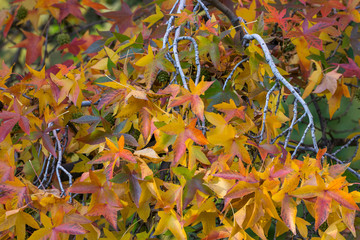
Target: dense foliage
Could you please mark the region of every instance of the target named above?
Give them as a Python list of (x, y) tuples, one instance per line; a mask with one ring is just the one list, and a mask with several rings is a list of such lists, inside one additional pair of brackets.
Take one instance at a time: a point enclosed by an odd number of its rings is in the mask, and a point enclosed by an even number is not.
[(0, 239), (7, 239), (237, 239), (353, 239), (360, 235), (359, 202), (359, 170), (360, 89), (359, 0), (284, 0), (194, 1), (190, 0), (146, 1), (140, 4), (113, 1), (77, 0), (14, 0), (10, 5), (1, 0), (0, 23), (2, 29), (0, 43), (0, 179)]

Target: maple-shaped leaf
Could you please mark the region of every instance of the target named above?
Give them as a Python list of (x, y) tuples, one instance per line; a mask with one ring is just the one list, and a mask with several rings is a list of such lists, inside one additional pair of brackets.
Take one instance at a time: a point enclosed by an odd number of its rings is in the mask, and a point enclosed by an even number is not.
[(327, 184), (324, 181), (321, 176), (317, 173), (315, 173), (316, 181), (316, 185), (305, 185), (289, 193), (289, 195), (300, 198), (316, 198), (315, 207), (315, 230), (317, 230), (320, 225), (325, 222), (328, 217), (331, 210), (331, 204), (332, 200), (334, 200), (343, 206), (349, 209), (358, 211), (360, 210), (353, 198), (352, 195), (342, 189), (346, 186), (345, 177), (342, 177), (335, 179)]
[(113, 228), (117, 229), (117, 213), (120, 209), (119, 207), (111, 206), (110, 204), (100, 203), (98, 204), (96, 204), (92, 207), (89, 210), (87, 214), (89, 216), (104, 216), (105, 219), (111, 224)]
[(258, 144), (250, 140), (247, 141), (248, 144), (253, 146), (257, 148), (259, 152), (260, 156), (262, 160), (265, 160), (268, 154), (271, 154), (275, 156), (275, 155), (280, 153), (279, 149), (274, 145), (270, 144)]
[[(58, 48), (59, 51), (62, 50), (66, 49), (75, 56), (77, 56), (80, 52), (80, 46), (86, 43), (87, 42), (83, 39), (74, 38), (70, 43), (66, 44), (63, 45)], [(64, 51), (63, 56), (65, 53)]]
[(290, 38), (293, 37), (299, 37), (303, 36), (306, 40), (308, 43), (308, 47), (314, 47), (322, 51), (323, 47), (322, 40), (318, 37), (315, 34), (324, 29), (333, 25), (333, 22), (320, 22), (316, 24), (309, 28), (309, 23), (307, 19), (305, 19), (302, 25), (302, 29), (298, 28), (300, 27), (295, 27), (295, 30), (289, 32), (289, 33), (285, 36)]
[(114, 22), (113, 26), (111, 27), (111, 31), (114, 31), (116, 26), (119, 33), (123, 33), (124, 31), (130, 27), (134, 26), (132, 19), (133, 14), (129, 6), (123, 1), (122, 0), (121, 9), (118, 11), (114, 11), (103, 13), (99, 13), (101, 16), (112, 19)]
[(203, 23), (201, 23), (201, 25), (199, 29), (201, 30), (208, 31), (208, 32), (213, 34), (217, 36), (219, 35), (217, 28), (218, 24), (218, 21), (214, 18), (210, 18), (212, 19), (207, 20), (205, 24)]
[(29, 135), (30, 133), (30, 128), (29, 121), (26, 115), (33, 111), (33, 108), (31, 108), (24, 110), (20, 104), (17, 99), (16, 100), (15, 98), (13, 107), (15, 112), (4, 111), (0, 112), (0, 119), (2, 119), (2, 122), (0, 128), (0, 142), (2, 142), (11, 131), (16, 124), (17, 122), (23, 131)]
[(190, 102), (191, 108), (197, 117), (203, 121), (204, 121), (204, 104), (200, 97), (212, 84), (214, 81), (209, 82), (203, 81), (199, 82), (199, 84), (195, 86), (194, 82), (190, 79), (189, 83), (190, 91), (183, 89), (183, 95), (180, 96), (174, 99), (168, 106), (173, 107), (185, 104), (189, 102)]
[(183, 209), (185, 209), (194, 198), (195, 195), (197, 191), (200, 191), (206, 194), (207, 194), (211, 193), (210, 189), (202, 183), (204, 183), (203, 176), (204, 178), (204, 173), (199, 173), (201, 174), (195, 174), (197, 175), (191, 177), (191, 179), (187, 179), (186, 183), (183, 190)]
[(350, 95), (348, 87), (343, 83), (343, 79), (340, 84), (339, 82), (338, 85), (334, 94), (332, 96), (330, 93), (326, 95), (328, 102), (329, 107), (329, 111), (330, 119), (331, 119), (336, 111), (340, 108), (341, 102), (342, 97), (344, 96), (348, 98), (350, 98)]
[(242, 106), (238, 108), (235, 103), (231, 98), (229, 103), (227, 103), (225, 102), (220, 104), (214, 105), (215, 108), (220, 111), (224, 113), (225, 113), (224, 119), (228, 122), (234, 117), (237, 117), (243, 120), (245, 120), (245, 111), (246, 107), (244, 106)]
[(41, 126), (41, 130), (38, 126), (35, 125), (35, 128), (38, 130), (33, 132), (32, 133), (29, 137), (29, 139), (33, 140), (33, 141), (37, 139), (41, 139), (42, 143), (42, 144), (46, 149), (48, 151), (54, 156), (56, 157), (57, 155), (54, 145), (54, 144), (49, 134), (52, 130), (56, 129), (56, 126), (47, 127), (47, 124), (43, 121)]
[(185, 143), (187, 139), (190, 139), (200, 145), (204, 145), (208, 144), (208, 141), (199, 129), (196, 129), (196, 125), (197, 119), (193, 119), (189, 124), (185, 126), (185, 124), (181, 116), (179, 115), (177, 120), (175, 120), (168, 124), (160, 128), (159, 130), (165, 132), (166, 134), (173, 135), (177, 135), (176, 139), (173, 146), (175, 156), (172, 165), (176, 165), (177, 163), (184, 154), (186, 151), (186, 145)]
[(237, 156), (243, 161), (249, 164), (251, 163), (250, 155), (244, 145), (247, 144), (247, 137), (243, 135), (238, 135), (236, 129), (232, 125), (228, 125), (224, 118), (220, 114), (210, 113), (206, 112), (206, 119), (216, 126), (216, 128), (212, 129), (208, 132), (207, 137), (210, 143), (215, 145), (219, 145), (224, 147), (224, 152), (233, 156)]
[(341, 31), (345, 31), (343, 30), (348, 26), (351, 21), (358, 23), (360, 22), (360, 14), (357, 8), (358, 8), (359, 0), (349, 0), (348, 2), (347, 0), (346, 10), (344, 11), (338, 12), (335, 17), (339, 17), (338, 24), (339, 27)]
[(60, 23), (70, 14), (84, 21), (85, 21), (85, 18), (83, 17), (81, 12), (79, 8), (82, 7), (78, 2), (77, 0), (67, 0), (66, 2), (62, 3), (53, 4), (52, 6), (57, 8), (60, 9), (60, 13), (57, 19), (59, 23)]
[(75, 222), (64, 222), (65, 212), (63, 208), (59, 208), (51, 218), (41, 211), (40, 216), (41, 221), (45, 228), (41, 228), (33, 233), (28, 240), (49, 239), (47, 238), (54, 239), (61, 239), (59, 234), (78, 235), (86, 234), (88, 231), (83, 228), (79, 223)]
[(24, 240), (26, 236), (26, 225), (27, 225), (35, 229), (39, 229), (39, 225), (35, 219), (28, 213), (24, 212), (26, 208), (26, 206), (20, 208), (12, 210), (9, 210), (5, 212), (3, 222), (0, 222), (0, 232), (2, 232), (15, 226), (15, 230), (17, 239)]
[(26, 203), (30, 202), (29, 195), (28, 187), (16, 177), (15, 177), (13, 181), (5, 181), (4, 183), (0, 184), (0, 202), (4, 204), (9, 200), (12, 199), (16, 205), (17, 207), (21, 207), (25, 205), (24, 200)]
[(345, 71), (342, 75), (345, 77), (352, 77), (357, 76), (355, 77), (360, 78), (360, 67), (356, 64), (354, 60), (348, 57), (348, 62), (350, 63), (344, 64), (332, 64), (339, 66), (345, 70)]
[(163, 49), (158, 52), (155, 57), (152, 48), (149, 43), (148, 50), (148, 55), (145, 56), (140, 59), (135, 63), (136, 65), (141, 67), (145, 67), (144, 78), (146, 82), (147, 90), (150, 90), (156, 78), (158, 72), (158, 68), (164, 71), (170, 72), (175, 70), (171, 63), (165, 57), (166, 49)]
[(113, 171), (115, 167), (115, 164), (118, 168), (120, 165), (120, 159), (124, 159), (130, 162), (136, 163), (137, 162), (131, 151), (128, 150), (124, 148), (125, 143), (124, 136), (121, 136), (118, 141), (116, 146), (110, 139), (106, 138), (106, 143), (110, 150), (106, 151), (104, 151), (101, 157), (92, 161), (89, 162), (89, 164), (95, 164), (107, 162), (110, 162), (108, 166), (106, 168), (106, 173), (107, 179), (112, 179), (113, 175)]
[(36, 61), (38, 57), (42, 56), (41, 50), (43, 46), (45, 39), (43, 36), (39, 36), (34, 34), (33, 33), (22, 30), (26, 38), (26, 39), (17, 44), (12, 47), (15, 48), (15, 47), (22, 48), (26, 48), (26, 64), (30, 65)]
[(289, 28), (288, 23), (291, 18), (287, 17), (285, 17), (287, 9), (280, 10), (282, 11), (280, 13), (275, 7), (271, 6), (267, 3), (264, 1), (263, 3), (265, 7), (265, 8), (269, 13), (270, 14), (266, 14), (265, 22), (268, 23), (277, 23), (282, 30), (284, 31), (288, 31)]
[(338, 80), (342, 75), (343, 74), (337, 73), (338, 67), (332, 71), (328, 72), (329, 73), (324, 74), (322, 81), (313, 92), (314, 93), (321, 93), (327, 90), (332, 94), (334, 94), (337, 88), (338, 84)]
[[(92, 216), (98, 216), (103, 215), (112, 225), (117, 230), (116, 218), (117, 220), (117, 211), (124, 207), (116, 194), (110, 186), (104, 175), (100, 172), (95, 172), (90, 170), (89, 172), (83, 174), (81, 178), (76, 181), (69, 189), (69, 192), (76, 193), (92, 193), (91, 204), (89, 205), (93, 206), (88, 212)], [(84, 180), (88, 177), (90, 177), (90, 182)]]
[(148, 28), (149, 28), (153, 25), (158, 21), (164, 17), (164, 15), (161, 11), (160, 7), (157, 4), (156, 7), (156, 13), (152, 15), (151, 15), (142, 21), (145, 22), (149, 23)]
[(187, 239), (186, 233), (180, 221), (179, 217), (174, 210), (172, 210), (168, 212), (164, 211), (159, 211), (158, 214), (160, 218), (160, 220), (157, 225), (155, 229), (154, 235), (159, 235), (164, 233), (168, 229), (173, 233), (176, 239), (183, 240)]
[(57, 85), (60, 90), (57, 100), (58, 104), (64, 101), (64, 99), (68, 97), (68, 99), (76, 105), (80, 104), (82, 100), (83, 95), (82, 94), (81, 87), (83, 86), (85, 79), (81, 74), (68, 74), (67, 76), (63, 76), (60, 71), (57, 75), (55, 75), (51, 73), (50, 76), (53, 83)]
[(177, 17), (176, 19), (176, 23), (179, 27), (182, 23), (187, 22), (194, 22), (194, 13), (187, 10), (185, 10), (180, 13), (172, 14), (172, 15)]
[(130, 194), (137, 208), (139, 208), (139, 203), (142, 190), (140, 185), (139, 180), (140, 178), (136, 175), (139, 175), (134, 171), (130, 171), (130, 169), (125, 165), (123, 168), (125, 171), (118, 174), (112, 179), (111, 178), (111, 182), (119, 183), (123, 183), (127, 181), (129, 182), (129, 186)]

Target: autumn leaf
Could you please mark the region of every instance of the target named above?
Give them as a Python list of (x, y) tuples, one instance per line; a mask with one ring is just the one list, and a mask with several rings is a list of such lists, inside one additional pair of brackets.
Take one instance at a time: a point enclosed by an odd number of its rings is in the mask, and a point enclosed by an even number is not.
[(217, 36), (219, 35), (218, 32), (217, 28), (218, 24), (218, 21), (214, 18), (210, 18), (212, 19), (207, 20), (205, 24), (203, 23), (201, 23), (201, 25), (199, 29), (201, 30), (208, 31), (208, 32), (213, 34)]
[[(26, 110), (22, 109), (20, 104), (17, 99), (16, 100), (15, 98), (13, 107), (15, 112), (11, 112), (7, 111), (0, 112), (0, 119), (2, 119), (2, 122), (0, 128), (0, 141), (1, 143), (12, 130), (14, 126), (18, 123), (20, 127), (23, 131), (29, 135), (30, 133), (30, 128), (29, 121), (26, 115), (34, 109), (30, 108)], [(19, 111), (24, 111), (22, 112)]]
[(169, 105), (169, 107), (173, 107), (185, 104), (189, 102), (190, 102), (191, 108), (194, 112), (197, 117), (201, 120), (204, 121), (204, 104), (200, 97), (211, 85), (214, 81), (210, 82), (203, 81), (199, 82), (199, 84), (195, 86), (194, 82), (190, 79), (189, 84), (190, 87), (190, 91), (183, 89), (184, 94), (174, 99)]
[(277, 23), (282, 30), (284, 31), (288, 31), (289, 27), (288, 22), (291, 18), (285, 17), (286, 13), (286, 9), (284, 9), (280, 12), (274, 7), (270, 6), (269, 4), (264, 1), (263, 2), (263, 3), (266, 9), (269, 13), (265, 19), (265, 22), (270, 24)]
[(57, 19), (59, 23), (60, 23), (70, 14), (84, 21), (85, 21), (84, 17), (83, 17), (81, 12), (79, 8), (82, 7), (78, 2), (77, 0), (68, 0), (67, 2), (54, 4), (52, 6), (57, 8), (60, 9), (60, 13)]
[(347, 86), (341, 80), (341, 83), (337, 83), (338, 85), (334, 94), (333, 95), (329, 94), (326, 94), (326, 99), (327, 97), (329, 107), (329, 111), (330, 119), (332, 118), (334, 114), (340, 107), (342, 97), (344, 96), (348, 98), (350, 98), (350, 94)]
[(12, 47), (15, 48), (15, 47), (22, 48), (26, 48), (26, 64), (30, 65), (35, 62), (38, 58), (38, 57), (42, 57), (42, 49), (45, 39), (43, 36), (39, 36), (34, 34), (33, 33), (22, 30), (23, 34), (25, 35), (26, 39), (17, 44)]
[(12, 210), (9, 210), (5, 212), (3, 222), (0, 222), (0, 232), (4, 232), (6, 230), (12, 227), (15, 227), (15, 231), (17, 236), (17, 239), (22, 240), (24, 240), (26, 236), (26, 224), (34, 229), (39, 229), (39, 225), (37, 221), (28, 213), (27, 213), (23, 211), (27, 208), (26, 207), (25, 205), (24, 207)]
[(111, 187), (110, 189), (109, 183), (106, 179), (101, 177), (101, 175), (90, 170), (88, 173), (82, 175), (85, 180), (88, 176), (90, 178), (90, 182), (85, 181), (80, 179), (76, 182), (69, 188), (69, 192), (76, 193), (92, 193), (91, 204), (92, 207), (89, 210), (88, 214), (91, 216), (98, 216), (102, 215), (110, 222), (115, 229), (117, 229), (117, 225), (116, 221), (117, 217), (117, 212), (125, 206), (120, 202), (118, 197), (115, 193)]
[[(332, 64), (344, 69), (345, 71), (342, 75), (345, 77), (350, 77), (357, 76), (355, 77), (360, 78), (360, 67), (356, 64), (354, 60), (348, 57), (348, 62), (350, 63), (344, 64)], [(338, 69), (337, 67), (336, 69)]]
[(178, 119), (173, 121), (169, 124), (162, 127), (158, 130), (165, 132), (166, 134), (173, 135), (177, 135), (176, 139), (173, 146), (175, 155), (174, 158), (172, 165), (176, 165), (180, 159), (184, 154), (186, 151), (186, 145), (185, 143), (187, 139), (190, 139), (200, 145), (204, 145), (208, 143), (207, 139), (205, 137), (199, 129), (196, 129), (196, 124), (197, 120), (193, 119), (188, 125), (185, 125), (185, 124), (180, 115), (179, 115)]
[(143, 20), (143, 22), (146, 22), (150, 24), (146, 27), (150, 28), (152, 26), (158, 21), (164, 17), (164, 15), (161, 10), (159, 6), (157, 4), (156, 7), (156, 13), (152, 15), (151, 15)]
[(83, 4), (94, 9), (94, 10), (99, 11), (97, 10), (107, 9), (107, 7), (99, 3), (89, 0), (82, 0), (82, 4)]
[(294, 235), (296, 235), (296, 228), (295, 224), (296, 220), (297, 208), (296, 204), (292, 198), (286, 194), (282, 201), (281, 214), (281, 216), (283, 220), (287, 227), (291, 230)]
[(193, 22), (194, 20), (194, 14), (192, 12), (185, 10), (180, 13), (172, 14), (172, 15), (177, 17), (176, 19), (176, 23), (178, 26), (185, 22), (186, 21), (188, 21)]
[(53, 239), (57, 239), (59, 238), (61, 233), (75, 235), (79, 235), (87, 233), (87, 231), (79, 224), (75, 222), (71, 222), (65, 223), (63, 221), (65, 214), (64, 210), (61, 207), (52, 218), (48, 217), (45, 213), (40, 213), (41, 221), (43, 223), (44, 227), (36, 231), (31, 235), (29, 239), (31, 240), (44, 239), (48, 238)]
[(354, 210), (360, 210), (350, 194), (342, 190), (344, 186), (345, 182), (343, 177), (335, 179), (327, 184), (326, 185), (324, 181), (321, 176), (317, 173), (315, 173), (316, 181), (317, 185), (306, 185), (299, 188), (293, 191), (288, 194), (299, 198), (309, 198), (316, 197), (315, 207), (315, 231), (327, 219), (331, 210), (331, 204), (332, 200), (334, 200), (343, 206), (349, 209)]
[(114, 31), (115, 27), (117, 27), (119, 33), (123, 33), (126, 29), (133, 26), (134, 25), (132, 19), (133, 14), (130, 8), (126, 3), (122, 1), (121, 8), (119, 11), (114, 11), (103, 13), (99, 13), (101, 16), (112, 19), (114, 22), (113, 26), (111, 27), (111, 31)]
[(224, 118), (226, 122), (229, 122), (233, 117), (237, 117), (243, 120), (245, 120), (245, 111), (246, 107), (245, 106), (241, 106), (238, 108), (235, 104), (235, 103), (231, 98), (229, 102), (230, 103), (225, 103), (225, 102), (220, 104), (214, 105), (214, 108), (226, 114)]
[(13, 203), (16, 207), (22, 207), (30, 202), (29, 193), (28, 187), (21, 181), (16, 177), (15, 177), (13, 181), (6, 181), (1, 184), (0, 185), (0, 202), (4, 204), (9, 200), (11, 199)]
[(158, 214), (160, 218), (160, 220), (157, 225), (155, 229), (154, 235), (157, 235), (162, 234), (168, 229), (173, 233), (176, 239), (187, 239), (185, 231), (180, 222), (178, 219), (178, 215), (173, 211), (167, 212), (163, 211), (159, 211)]
[(343, 75), (339, 73), (337, 73), (338, 67), (337, 68), (325, 74), (321, 82), (316, 88), (313, 92), (314, 93), (321, 93), (327, 90), (332, 94), (334, 95), (335, 92), (337, 88), (338, 83), (338, 79)]
[(106, 175), (108, 179), (112, 179), (115, 165), (118, 167), (120, 166), (120, 159), (124, 159), (130, 162), (136, 163), (136, 160), (132, 153), (128, 150), (124, 148), (124, 136), (121, 136), (118, 141), (116, 146), (110, 139), (106, 138), (106, 143), (108, 147), (111, 150), (105, 151), (104, 151), (101, 157), (96, 159), (89, 162), (89, 164), (97, 164), (106, 162), (110, 162), (108, 166), (106, 168)]
[(320, 62), (314, 61), (312, 62), (316, 65), (316, 70), (312, 72), (309, 78), (308, 84), (305, 89), (303, 94), (302, 97), (304, 99), (309, 96), (311, 92), (312, 92), (316, 85), (320, 83), (320, 82), (323, 77), (322, 70)]

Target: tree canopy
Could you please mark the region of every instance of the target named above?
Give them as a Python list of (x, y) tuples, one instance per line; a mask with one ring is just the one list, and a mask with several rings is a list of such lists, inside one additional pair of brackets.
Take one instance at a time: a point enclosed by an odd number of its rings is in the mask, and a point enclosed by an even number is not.
[(107, 1), (85, 0), (15, 0), (10, 3), (2, 0), (0, 14), (1, 39), (0, 44), (0, 239), (301, 239), (354, 239), (360, 234), (359, 221), (360, 194), (359, 189), (360, 92), (359, 88), (360, 70), (359, 0), (206, 0)]

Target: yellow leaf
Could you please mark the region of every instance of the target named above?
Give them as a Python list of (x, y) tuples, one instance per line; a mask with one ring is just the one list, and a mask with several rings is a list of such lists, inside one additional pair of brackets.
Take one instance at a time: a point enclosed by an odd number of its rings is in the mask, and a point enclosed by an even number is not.
[(111, 49), (106, 46), (104, 46), (105, 51), (108, 57), (113, 63), (116, 63), (119, 59), (119, 57), (116, 52), (115, 52)]
[(310, 94), (313, 90), (316, 85), (319, 84), (323, 76), (322, 73), (321, 63), (316, 61), (312, 61), (314, 64), (315, 62), (316, 70), (312, 72), (311, 76), (309, 78), (308, 84), (304, 91), (302, 98), (304, 99), (310, 95)]
[(135, 156), (144, 157), (152, 159), (158, 159), (160, 158), (156, 152), (156, 151), (151, 148), (146, 148), (144, 149), (135, 151), (134, 154)]
[(159, 6), (157, 4), (156, 7), (156, 14), (151, 15), (145, 19), (144, 18), (143, 22), (147, 22), (151, 24), (148, 25), (148, 29), (149, 28), (158, 21), (164, 17), (164, 15), (161, 11)]
[(344, 96), (348, 98), (350, 97), (349, 91), (347, 86), (341, 82), (336, 89), (335, 93), (332, 96), (331, 93), (326, 94), (327, 100), (328, 98), (329, 111), (330, 119), (331, 119), (336, 111), (340, 108), (342, 96)]
[(158, 235), (163, 233), (168, 229), (173, 233), (176, 239), (187, 239), (185, 231), (183, 227), (180, 223), (176, 216), (176, 214), (172, 209), (170, 212), (160, 211), (158, 212), (158, 216), (161, 218), (158, 224), (154, 233), (154, 235)]
[(308, 225), (310, 225), (310, 223), (303, 219), (298, 217), (296, 217), (296, 225), (298, 230), (302, 237), (307, 238), (308, 232), (307, 224)]
[(140, 59), (135, 63), (137, 66), (144, 67), (148, 65), (153, 61), (154, 61), (154, 55), (151, 47), (149, 43), (148, 50), (148, 55), (145, 56)]

